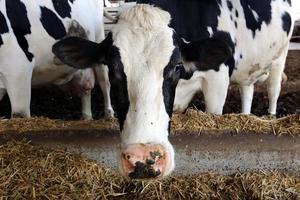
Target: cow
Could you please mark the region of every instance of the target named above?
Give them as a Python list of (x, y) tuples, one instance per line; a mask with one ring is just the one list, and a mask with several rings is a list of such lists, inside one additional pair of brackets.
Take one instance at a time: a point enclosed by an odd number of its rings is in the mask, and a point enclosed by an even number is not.
[[(167, 6), (174, 8), (167, 11), (149, 4), (138, 4), (122, 11), (115, 26), (102, 43), (97, 43), (75, 37), (66, 38), (56, 43), (51, 50), (64, 63), (75, 68), (84, 69), (100, 63), (108, 65), (109, 75), (112, 91), (112, 96), (116, 103), (116, 111), (119, 122), (121, 134), (121, 140), (120, 151), (118, 155), (119, 169), (123, 176), (131, 178), (140, 178), (144, 179), (164, 177), (171, 173), (175, 166), (174, 149), (168, 138), (169, 133), (176, 87), (180, 78), (188, 78), (196, 71), (206, 70), (212, 73), (217, 72), (222, 72), (227, 75), (223, 79), (229, 81), (229, 67), (223, 63), (233, 63), (232, 58), (235, 52), (235, 45), (230, 42), (231, 38), (229, 33), (222, 31), (214, 37), (209, 37), (209, 32), (205, 38), (199, 38), (195, 41), (187, 41), (190, 39), (180, 37), (181, 32), (188, 31), (188, 26), (178, 33), (174, 31), (174, 21), (171, 21), (172, 10), (182, 17), (191, 13), (206, 14), (207, 16), (199, 17), (199, 21), (218, 19), (218, 15), (225, 17), (229, 10), (227, 1), (217, 2), (213, 0), (205, 1), (191, 1), (181, 4), (182, 1), (164, 1), (158, 1), (160, 7)], [(248, 37), (257, 36), (259, 31), (254, 30)], [(242, 6), (236, 15), (243, 15)], [(288, 28), (280, 23), (280, 30)], [(230, 24), (230, 20), (223, 19), (222, 22)], [(213, 31), (215, 27), (210, 29), (206, 27), (205, 31)], [(288, 3), (282, 3), (285, 7), (288, 11)], [(287, 29), (285, 35), (290, 34)], [(179, 13), (182, 8), (185, 12)], [(197, 3), (202, 2), (201, 6)]]
[(105, 37), (104, 32), (103, 15), (103, 2), (98, 0), (45, 0), (41, 1), (29, 0), (4, 0), (0, 2), (0, 90), (1, 100), (7, 91), (11, 105), (11, 117), (30, 117), (30, 109), (31, 87), (40, 87), (47, 84), (66, 85), (70, 85), (65, 88), (73, 88), (73, 91), (77, 91), (82, 100), (82, 115), (84, 119), (92, 119), (91, 104), (91, 91), (97, 78), (99, 84), (104, 94), (105, 115), (110, 118), (114, 113), (110, 101), (110, 84), (108, 78), (108, 70), (107, 66), (99, 65), (94, 69), (78, 70), (65, 65), (56, 58), (51, 51), (53, 44), (60, 39), (67, 37), (74, 36), (85, 38), (97, 42), (102, 41)]
[[(231, 82), (239, 85), (242, 104), (242, 113), (247, 114), (251, 114), (251, 108), (255, 83), (266, 81), (268, 86), (269, 107), (268, 112), (272, 115), (276, 115), (277, 100), (279, 96), (284, 68), (285, 63), (294, 22), (294, 16), (291, 0), (215, 0), (211, 1), (205, 0), (190, 0), (187, 2), (176, 0), (171, 4), (166, 0), (139, 0), (138, 3), (150, 3), (163, 9), (171, 13), (172, 19), (170, 26), (176, 31), (178, 37), (183, 38), (186, 43), (195, 41), (204, 40), (208, 38), (214, 38), (226, 41), (233, 51), (232, 57), (220, 65), (201, 69), (186, 80), (180, 80), (176, 93), (174, 110), (181, 111), (185, 110), (195, 93), (202, 89), (205, 100), (206, 112), (217, 114), (222, 114), (229, 83)], [(192, 68), (202, 63), (190, 63), (184, 62), (185, 66)]]

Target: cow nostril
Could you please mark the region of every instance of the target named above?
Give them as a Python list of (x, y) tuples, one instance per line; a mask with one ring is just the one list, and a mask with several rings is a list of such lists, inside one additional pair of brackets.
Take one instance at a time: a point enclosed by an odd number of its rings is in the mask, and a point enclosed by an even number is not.
[(146, 164), (151, 165), (155, 164), (155, 161), (150, 159), (147, 159), (146, 162)]
[(129, 155), (124, 154), (122, 155), (124, 160), (130, 160), (131, 156)]
[(151, 166), (147, 163), (147, 164), (137, 161), (139, 162), (136, 162), (135, 167), (133, 172), (129, 173), (129, 177), (135, 179), (141, 179), (154, 178), (160, 175), (161, 173), (160, 169), (156, 170)]

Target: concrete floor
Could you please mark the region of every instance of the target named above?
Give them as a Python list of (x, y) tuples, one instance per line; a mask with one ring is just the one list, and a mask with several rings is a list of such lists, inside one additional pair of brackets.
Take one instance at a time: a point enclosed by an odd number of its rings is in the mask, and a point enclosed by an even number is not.
[[(238, 172), (264, 170), (281, 170), (285, 172), (300, 175), (300, 137), (282, 136), (278, 137), (271, 134), (267, 135), (263, 134), (241, 134), (237, 135), (227, 134), (202, 134), (199, 136), (191, 135), (187, 136), (183, 132), (181, 136), (171, 137), (170, 140), (174, 146), (176, 153), (176, 168), (174, 174), (181, 175), (193, 174), (205, 172), (216, 172), (222, 174), (230, 174)], [(85, 132), (81, 130), (70, 133), (47, 133), (38, 137), (26, 136), (26, 134), (22, 136), (32, 141), (33, 144), (56, 149), (64, 149), (70, 152), (81, 153), (89, 158), (114, 169), (117, 169), (117, 163), (116, 159), (120, 140), (119, 135), (117, 131), (112, 131), (104, 133), (94, 132)]]

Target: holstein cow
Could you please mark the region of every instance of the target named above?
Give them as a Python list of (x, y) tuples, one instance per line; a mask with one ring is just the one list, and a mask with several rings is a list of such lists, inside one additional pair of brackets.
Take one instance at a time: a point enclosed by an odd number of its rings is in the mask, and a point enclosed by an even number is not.
[[(119, 160), (121, 173), (125, 176), (132, 178), (148, 178), (166, 176), (172, 171), (175, 165), (173, 148), (168, 139), (170, 120), (172, 113), (176, 86), (180, 76), (186, 76), (182, 63), (182, 57), (188, 62), (196, 62), (201, 63), (201, 67), (207, 67), (220, 65), (231, 56), (231, 48), (224, 42), (218, 39), (209, 39), (195, 43), (189, 43), (182, 46), (182, 42), (174, 39), (174, 30), (168, 26), (171, 19), (169, 13), (153, 6), (141, 4), (125, 10), (121, 12), (118, 22), (103, 42), (98, 43), (75, 37), (65, 38), (53, 46), (53, 51), (59, 59), (70, 66), (82, 69), (103, 63), (108, 65), (113, 98), (116, 102), (116, 110), (120, 126), (122, 143)], [(193, 53), (195, 50), (198, 54)]]
[[(85, 119), (92, 119), (90, 100), (90, 91), (94, 86), (95, 78), (93, 69), (81, 70), (76, 70), (63, 64), (52, 54), (51, 49), (54, 43), (60, 39), (71, 36), (77, 36), (86, 38), (92, 41), (99, 42), (105, 38), (104, 34), (103, 15), (103, 2), (98, 0), (44, 0), (40, 1), (30, 0), (4, 0), (0, 2), (0, 40), (0, 97), (2, 98), (7, 91), (10, 99), (12, 110), (12, 117), (30, 117), (30, 111), (31, 85), (34, 87), (52, 83), (59, 85), (69, 84), (80, 94), (82, 101), (82, 114)], [(105, 102), (105, 112), (107, 116), (113, 116), (113, 111), (110, 102), (110, 86), (108, 78), (108, 68), (100, 64), (95, 69), (97, 78), (104, 94)]]
[(200, 52), (193, 50), (184, 58), (184, 64), (186, 68), (197, 68), (199, 71), (193, 74), (193, 77), (189, 80), (180, 80), (176, 92), (174, 110), (184, 111), (197, 91), (201, 89), (204, 94), (207, 113), (222, 114), (223, 108), (227, 94), (228, 86), (230, 81), (237, 83), (240, 89), (242, 104), (242, 113), (249, 114), (251, 111), (251, 107), (255, 83), (267, 80), (269, 103), (269, 113), (273, 115), (276, 114), (277, 101), (280, 92), (282, 76), (285, 64), (290, 38), (291, 38), (294, 20), (290, 0), (191, 0), (187, 1), (177, 0), (170, 1), (166, 0), (139, 0), (140, 3), (150, 3), (163, 9), (171, 13), (172, 19), (170, 26), (176, 31), (177, 35), (185, 41), (183, 45), (188, 44), (193, 45), (196, 49), (200, 42), (204, 42), (209, 38), (219, 39), (227, 43), (232, 52), (232, 56), (223, 63), (219, 65), (204, 67), (202, 62), (188, 62), (190, 58), (197, 56)]

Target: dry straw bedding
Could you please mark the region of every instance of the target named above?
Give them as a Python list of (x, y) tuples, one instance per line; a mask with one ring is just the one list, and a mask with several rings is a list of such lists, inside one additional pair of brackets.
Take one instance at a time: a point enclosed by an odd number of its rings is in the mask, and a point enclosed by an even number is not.
[[(300, 115), (291, 115), (283, 118), (277, 119), (260, 118), (255, 116), (229, 114), (221, 116), (213, 115), (208, 114), (190, 109), (184, 114), (175, 114), (172, 119), (172, 134), (176, 135), (180, 133), (193, 134), (199, 134), (203, 132), (216, 133), (230, 132), (233, 133), (261, 133), (265, 134), (270, 133), (276, 135), (283, 135), (300, 136)], [(30, 119), (25, 119), (3, 120), (0, 121), (0, 133), (4, 133), (17, 134), (27, 132), (50, 130), (77, 130), (75, 129), (83, 130), (87, 129), (100, 130), (118, 130), (118, 125), (117, 120), (113, 119), (109, 120), (89, 121), (68, 121), (52, 120), (45, 118), (32, 118)]]
[(130, 182), (125, 180), (114, 171), (98, 165), (93, 161), (87, 159), (80, 155), (74, 155), (61, 150), (50, 150), (35, 146), (22, 142), (11, 142), (0, 146), (0, 195), (1, 199), (173, 199), (282, 199), (300, 199), (300, 177), (293, 177), (277, 172), (240, 173), (230, 176), (224, 176), (213, 174), (203, 174), (186, 177), (170, 177), (164, 180), (142, 181), (138, 181)]

